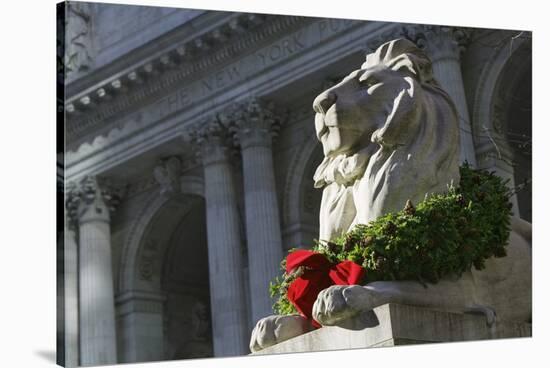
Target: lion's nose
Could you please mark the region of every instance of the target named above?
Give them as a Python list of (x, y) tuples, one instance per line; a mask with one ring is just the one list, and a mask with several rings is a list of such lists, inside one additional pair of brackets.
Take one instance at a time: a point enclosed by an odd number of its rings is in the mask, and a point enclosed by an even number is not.
[(313, 110), (319, 113), (326, 113), (327, 110), (336, 102), (337, 98), (336, 94), (331, 90), (326, 90), (326, 91), (322, 93), (316, 97), (313, 103)]

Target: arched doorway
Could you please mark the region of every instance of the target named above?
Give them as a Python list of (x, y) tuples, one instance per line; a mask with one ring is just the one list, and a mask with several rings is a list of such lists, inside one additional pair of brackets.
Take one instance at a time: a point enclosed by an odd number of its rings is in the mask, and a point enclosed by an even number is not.
[(532, 194), (531, 190), (532, 166), (532, 56), (530, 43), (526, 43), (520, 47), (506, 65), (498, 82), (494, 108), (497, 115), (496, 119), (502, 131), (510, 150), (514, 174), (514, 181), (517, 199), (518, 213), (521, 218), (530, 222), (532, 218)]
[(210, 297), (209, 292), (205, 205), (201, 179), (182, 177), (182, 194), (164, 196), (153, 190), (143, 202), (134, 221), (130, 226), (122, 255), (117, 298), (117, 331), (119, 347), (119, 362), (141, 362), (213, 356), (210, 320)]
[(476, 154), (479, 167), (487, 170), (494, 171), (500, 176), (508, 180), (508, 186), (515, 191), (516, 195), (511, 198), (514, 213), (527, 221), (531, 221), (532, 196), (531, 191), (532, 165), (531, 149), (532, 133), (532, 117), (531, 113), (532, 95), (532, 49), (530, 36), (526, 35), (519, 37), (512, 37), (504, 41), (499, 47), (494, 49), (493, 54), (483, 69), (475, 98), (473, 114), (473, 126)]
[(210, 317), (210, 309), (208, 261), (206, 231), (206, 217), (204, 200), (198, 197), (193, 199), (193, 203), (190, 209), (181, 219), (171, 236), (162, 264), (161, 289), (165, 297), (164, 310), (164, 354), (166, 359), (179, 359), (213, 357), (212, 335)]
[(319, 228), (319, 213), (322, 194), (322, 190), (314, 188), (313, 178), (316, 168), (322, 161), (324, 157), (321, 144), (317, 140), (313, 131), (311, 135), (305, 142), (303, 146), (297, 151), (290, 165), (286, 179), (283, 206), (283, 223), (284, 227), (283, 236), (283, 246), (286, 250), (296, 247), (310, 247), (314, 244), (314, 240), (318, 238)]

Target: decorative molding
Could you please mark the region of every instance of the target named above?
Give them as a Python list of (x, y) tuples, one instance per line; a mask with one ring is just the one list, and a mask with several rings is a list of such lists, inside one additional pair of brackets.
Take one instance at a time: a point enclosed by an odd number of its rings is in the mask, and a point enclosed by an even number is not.
[(66, 2), (65, 6), (66, 11), (65, 26), (65, 48), (64, 63), (66, 75), (69, 78), (73, 77), (81, 72), (89, 70), (91, 68), (93, 60), (93, 54), (91, 32), (91, 27), (92, 15), (89, 3), (81, 2)]
[(119, 318), (128, 314), (137, 312), (146, 313), (162, 314), (163, 310), (163, 306), (166, 300), (166, 296), (161, 292), (156, 293), (148, 291), (131, 290), (123, 293), (116, 296), (115, 302), (117, 307), (117, 316)]
[[(175, 92), (171, 91), (161, 99), (144, 109), (139, 110), (117, 122), (118, 127), (109, 126), (106, 121), (102, 132), (110, 131), (106, 137), (95, 137), (92, 142), (83, 143), (76, 149), (76, 142), (67, 154), (67, 175), (71, 178), (78, 178), (82, 175), (97, 173), (112, 168), (137, 152), (157, 145), (175, 135), (184, 133), (196, 126), (200, 126), (200, 117), (209, 112), (221, 111), (227, 106), (233, 104), (238, 95), (230, 92), (250, 84), (250, 95), (267, 95), (299, 75), (317, 70), (329, 62), (356, 52), (364, 43), (366, 38), (375, 37), (379, 33), (394, 27), (393, 25), (379, 22), (365, 22), (341, 20), (341, 24), (333, 28), (326, 25), (328, 20), (317, 20), (272, 42), (263, 43), (261, 48), (248, 53), (243, 57), (235, 59), (232, 65), (257, 62), (259, 64), (250, 64), (251, 68), (244, 69), (239, 78), (227, 82), (226, 88), (213, 92), (202, 91), (205, 87), (202, 79), (186, 84)], [(196, 103), (185, 105), (166, 106), (170, 99), (178, 98), (181, 89), (194, 91), (200, 95), (193, 95)], [(281, 50), (286, 43), (293, 47), (296, 39), (296, 47), (288, 54), (282, 55), (276, 60), (265, 59), (267, 64), (263, 63), (262, 55), (269, 55), (270, 50)], [(290, 61), (294, 66), (292, 70), (282, 75), (276, 65)], [(318, 57), (311, 59), (308, 52), (303, 51), (313, 47)], [(92, 159), (96, 154), (109, 159), (100, 161)], [(302, 57), (307, 61), (303, 64), (295, 65)], [(341, 41), (344, 34), (347, 43), (342, 46)], [(268, 66), (269, 71), (256, 76)], [(121, 148), (131, 144), (132, 150)], [(255, 78), (259, 78), (259, 84), (252, 83)], [(138, 141), (136, 136), (139, 131), (142, 138)], [(333, 44), (340, 44), (336, 49)], [(154, 130), (155, 135), (148, 134)]]
[(237, 103), (235, 108), (231, 112), (227, 119), (227, 123), (232, 133), (235, 144), (243, 148), (254, 146), (271, 146), (272, 142), (278, 135), (282, 124), (288, 120), (288, 112), (280, 113), (276, 108), (274, 102), (263, 100), (257, 97), (252, 97), (240, 103)]
[[(108, 209), (110, 213), (114, 213), (118, 207), (123, 196), (126, 190), (126, 186), (113, 184), (109, 179), (103, 178), (99, 178), (95, 176), (85, 176), (82, 180), (77, 183), (73, 182), (68, 183), (66, 189), (66, 201), (67, 215), (69, 218), (69, 223), (71, 227), (75, 227), (77, 222), (87, 210), (89, 206), (99, 203), (103, 204)], [(101, 211), (98, 207), (97, 211)]]
[(427, 25), (417, 25), (403, 28), (403, 35), (410, 40), (416, 43), (418, 47), (424, 50), (430, 57), (432, 63), (436, 63), (441, 60), (447, 59), (460, 60), (460, 56), (465, 50), (468, 43), (469, 43), (472, 30), (468, 28), (460, 27), (454, 27)]
[(138, 272), (140, 280), (148, 281), (152, 281), (152, 276), (153, 278), (155, 264), (157, 263), (159, 256), (159, 250), (158, 241), (154, 239), (149, 238), (145, 242), (140, 253), (140, 258), (138, 266)]
[(222, 123), (219, 113), (204, 119), (195, 127), (189, 131), (188, 136), (184, 138), (196, 147), (196, 156), (205, 166), (224, 161), (230, 160), (232, 147), (231, 140), (231, 134), (229, 128)]
[[(69, 98), (65, 106), (70, 122), (67, 126), (66, 132), (68, 141), (73, 141), (88, 134), (100, 124), (120, 113), (162, 94), (167, 90), (183, 85), (198, 78), (207, 70), (213, 67), (225, 64), (236, 55), (276, 35), (304, 25), (312, 21), (302, 17), (280, 16), (263, 16), (251, 14), (242, 14), (212, 32), (200, 35), (182, 44), (176, 45), (155, 59), (143, 63), (105, 80), (91, 89)], [(240, 34), (241, 30), (246, 30), (247, 34)]]

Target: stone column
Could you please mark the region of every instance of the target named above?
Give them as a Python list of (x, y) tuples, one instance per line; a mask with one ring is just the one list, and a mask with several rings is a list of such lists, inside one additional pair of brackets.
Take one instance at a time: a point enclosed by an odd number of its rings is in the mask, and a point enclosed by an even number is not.
[(272, 152), (272, 137), (278, 127), (278, 122), (271, 106), (258, 100), (254, 99), (242, 105), (235, 112), (232, 119), (235, 124), (235, 135), (241, 148), (243, 172), (246, 220), (246, 231), (248, 250), (249, 277), (252, 319), (254, 323), (261, 318), (272, 314), (272, 301), (269, 294), (269, 285), (273, 278), (279, 274), (280, 264), (283, 257), (280, 222), (276, 189)]
[(214, 350), (215, 357), (235, 355), (240, 355), (248, 353), (248, 335), (244, 287), (242, 253), (241, 254), (242, 242), (240, 232), (236, 193), (231, 163), (230, 151), (226, 143), (226, 131), (215, 121), (193, 135), (194, 141), (198, 145), (204, 172), (204, 189), (206, 206), (210, 293)]
[(79, 230), (79, 302), (80, 364), (84, 366), (93, 365), (112, 364), (117, 363), (116, 335), (111, 252), (110, 213), (114, 208), (117, 197), (105, 187), (101, 188), (96, 177), (86, 177), (80, 184), (78, 198), (77, 214)]
[(432, 61), (432, 68), (435, 79), (439, 82), (441, 86), (449, 95), (453, 101), (457, 109), (460, 125), (460, 163), (467, 161), (471, 166), (476, 167), (477, 165), (471, 125), (462, 76), (460, 55), (468, 35), (465, 30), (459, 28), (436, 26), (422, 26), (414, 30), (417, 44), (423, 48)]
[(65, 217), (63, 247), (63, 285), (64, 331), (64, 366), (69, 368), (78, 366), (78, 267), (78, 253), (75, 229), (76, 229), (76, 218), (72, 217), (68, 208), (72, 198), (68, 194), (65, 199)]

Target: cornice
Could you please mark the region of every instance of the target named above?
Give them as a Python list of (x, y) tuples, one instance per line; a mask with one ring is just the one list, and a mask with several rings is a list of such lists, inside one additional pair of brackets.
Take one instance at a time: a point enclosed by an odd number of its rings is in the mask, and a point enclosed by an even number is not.
[(212, 68), (222, 65), (242, 53), (283, 32), (287, 32), (310, 22), (306, 18), (235, 13), (221, 24), (191, 38), (178, 42), (172, 38), (171, 46), (154, 55), (103, 79), (91, 87), (68, 98), (65, 105), (67, 121), (66, 134), (68, 145), (84, 137), (93, 131), (108, 124), (111, 119), (126, 111), (154, 100), (172, 89), (199, 78)]
[(232, 19), (239, 16), (239, 13), (221, 12), (207, 12), (190, 21), (186, 22), (157, 38), (143, 45), (136, 48), (107, 64), (95, 69), (81, 77), (77, 79), (71, 80), (66, 84), (66, 95), (71, 98), (83, 95), (89, 93), (109, 79), (119, 75), (124, 75), (128, 69), (136, 69), (136, 66), (141, 65), (148, 59), (157, 59), (165, 53), (181, 43), (204, 34), (213, 29), (227, 23)]
[[(204, 116), (224, 110), (242, 99), (242, 89), (246, 88), (247, 96), (266, 96), (299, 77), (315, 72), (326, 65), (365, 48), (366, 41), (390, 30), (395, 25), (381, 22), (365, 22), (342, 20), (331, 29), (327, 20), (312, 18), (311, 22), (307, 21), (296, 24), (295, 29), (284, 31), (277, 36), (268, 38), (263, 42), (238, 55), (231, 61), (212, 71), (204, 78), (200, 77), (164, 91), (162, 96), (150, 104), (142, 103), (123, 119), (118, 118), (115, 122), (105, 122), (99, 128), (79, 142), (74, 142), (66, 148), (67, 176), (73, 180), (85, 175), (98, 174), (121, 163), (125, 160), (175, 137), (181, 135), (185, 138), (196, 127), (200, 127)], [(207, 87), (204, 82), (207, 78), (211, 84), (215, 74), (232, 69), (236, 66), (242, 66), (236, 78), (225, 80), (224, 86)], [(267, 55), (271, 50), (284, 48), (287, 43), (293, 48), (289, 53), (275, 59), (262, 58), (262, 54)], [(182, 97), (187, 97), (185, 101), (171, 101)]]

